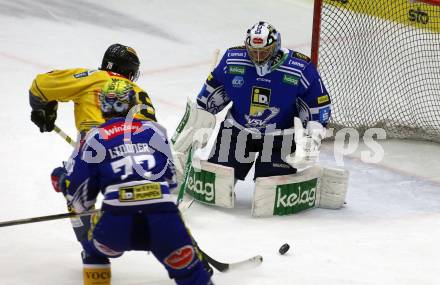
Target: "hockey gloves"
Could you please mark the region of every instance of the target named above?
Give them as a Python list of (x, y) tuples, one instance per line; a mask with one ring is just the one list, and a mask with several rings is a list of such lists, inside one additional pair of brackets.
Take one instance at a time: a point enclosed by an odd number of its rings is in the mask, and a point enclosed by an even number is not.
[(291, 154), (286, 157), (286, 162), (299, 170), (301, 170), (315, 165), (318, 159), (319, 155), (319, 148), (321, 144), (321, 140), (325, 137), (325, 130), (323, 126), (318, 122), (314, 121), (309, 121), (305, 130), (303, 127), (302, 121), (296, 117), (294, 119), (295, 136), (295, 140), (296, 148), (295, 153)]
[(57, 108), (58, 104), (57, 101), (50, 101), (42, 108), (37, 109), (33, 109), (31, 112), (31, 121), (36, 124), (39, 128), (41, 133), (42, 132), (51, 132), (54, 128), (55, 121), (57, 117)]
[(66, 195), (67, 187), (66, 188), (65, 178), (67, 174), (67, 170), (63, 167), (57, 167), (52, 171), (51, 178), (52, 185), (54, 189), (56, 192), (60, 192)]
[(178, 183), (176, 174), (176, 170), (174, 164), (170, 159), (168, 162), (168, 167), (164, 175), (165, 180), (168, 184), (170, 192), (172, 192), (176, 190), (178, 186)]

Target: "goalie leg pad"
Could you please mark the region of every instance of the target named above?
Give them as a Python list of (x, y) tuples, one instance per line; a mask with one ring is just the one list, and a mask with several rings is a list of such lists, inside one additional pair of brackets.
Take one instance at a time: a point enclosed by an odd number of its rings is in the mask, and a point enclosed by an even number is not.
[(323, 168), (320, 180), (320, 186), (318, 207), (322, 208), (333, 209), (340, 209), (344, 205), (347, 191), (348, 189), (348, 181), (349, 173), (347, 170), (332, 168)]
[(288, 175), (256, 178), (255, 187), (252, 209), (252, 216), (259, 217), (264, 217), (276, 215), (287, 215), (296, 213), (316, 206), (316, 197), (319, 181), (321, 171), (319, 167), (312, 167), (303, 172), (292, 175)]
[(348, 186), (348, 178), (349, 174), (347, 170), (328, 168), (320, 168), (318, 165), (296, 174), (290, 175), (257, 178), (256, 180), (252, 210), (252, 216), (260, 217), (278, 215), (287, 215), (297, 213), (307, 209), (317, 207), (329, 209), (340, 209), (344, 204)]
[(204, 161), (199, 161), (195, 160), (192, 164), (189, 170), (187, 182), (185, 186), (185, 191), (196, 200), (208, 204), (226, 208), (234, 208), (234, 197), (233, 193), (234, 183), (234, 168), (224, 166)]
[(197, 141), (199, 147), (203, 147), (207, 142), (215, 126), (216, 122), (214, 115), (204, 110), (198, 108), (196, 103), (188, 99), (185, 113), (174, 134), (171, 140), (173, 147), (173, 151), (180, 153), (186, 153), (195, 141)]

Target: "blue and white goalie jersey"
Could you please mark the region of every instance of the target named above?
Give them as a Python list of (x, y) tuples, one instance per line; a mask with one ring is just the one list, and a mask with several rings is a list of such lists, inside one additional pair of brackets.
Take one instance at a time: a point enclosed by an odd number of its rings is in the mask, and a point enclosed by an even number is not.
[(304, 123), (310, 120), (317, 121), (326, 126), (330, 116), (331, 110), (330, 98), (320, 76), (308, 57), (298, 52), (286, 49), (282, 49), (271, 72), (264, 76), (259, 76), (254, 65), (250, 59), (244, 46), (228, 49), (217, 66), (209, 76), (197, 98), (198, 105), (204, 109), (214, 114), (220, 112), (229, 102), (233, 102), (229, 116), (241, 127), (257, 129), (264, 132), (267, 126), (274, 125), (276, 129), (285, 129), (293, 127), (294, 117), (300, 117)]
[(104, 195), (102, 210), (106, 211), (130, 213), (140, 211), (176, 209), (170, 194), (170, 188), (177, 187), (174, 168), (171, 159), (171, 152), (165, 130), (155, 122), (135, 120), (130, 125), (125, 123), (125, 118), (115, 118), (90, 131), (87, 135), (84, 143), (77, 154), (69, 161), (68, 174), (65, 180), (67, 199), (75, 211), (79, 212), (90, 209), (94, 204), (99, 193)]

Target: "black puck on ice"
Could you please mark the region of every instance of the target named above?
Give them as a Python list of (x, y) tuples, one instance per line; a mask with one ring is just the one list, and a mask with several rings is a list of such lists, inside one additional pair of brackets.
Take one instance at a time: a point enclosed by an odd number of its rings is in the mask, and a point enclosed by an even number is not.
[(279, 249), (279, 253), (282, 255), (284, 255), (290, 248), (289, 244), (286, 243), (282, 245)]

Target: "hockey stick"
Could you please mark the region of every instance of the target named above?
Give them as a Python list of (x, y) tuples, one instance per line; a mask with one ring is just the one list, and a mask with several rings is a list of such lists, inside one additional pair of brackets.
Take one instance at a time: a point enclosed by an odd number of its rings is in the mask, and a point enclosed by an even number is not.
[[(211, 265), (217, 270), (221, 272), (225, 272), (232, 270), (246, 268), (252, 268), (258, 266), (262, 263), (263, 259), (261, 255), (258, 255), (242, 261), (231, 263), (223, 263), (214, 259), (204, 252), (198, 247), (199, 250), (204, 257), (208, 262)], [(54, 220), (68, 218), (85, 216), (93, 214), (101, 210), (98, 209), (89, 211), (78, 214), (72, 213), (67, 213), (45, 216), (1, 222), (0, 223), (0, 227), (4, 227), (32, 223)], [(184, 172), (184, 179), (180, 188), (177, 203), (180, 211), (184, 211), (192, 205), (195, 199), (194, 198), (189, 201), (182, 203), (184, 191), (186, 185), (191, 164), (192, 164), (192, 148), (189, 149), (190, 153), (187, 159)], [(76, 142), (68, 135), (57, 126), (55, 125), (54, 129), (57, 134), (73, 147), (76, 147)], [(219, 54), (219, 50), (217, 48), (214, 53), (211, 70), (213, 70), (217, 62)]]
[(91, 215), (100, 211), (99, 209), (94, 209), (96, 210), (93, 210), (77, 214), (75, 213), (67, 213), (36, 217), (30, 218), (20, 219), (2, 222), (0, 222), (0, 227), (6, 227), (10, 226), (26, 224), (40, 222), (48, 221), (67, 218), (71, 218), (84, 216)]
[[(223, 263), (218, 261), (214, 259), (204, 252), (198, 247), (198, 249), (205, 259), (211, 265), (217, 270), (221, 272), (226, 272), (230, 270), (240, 269), (247, 268), (252, 268), (257, 266), (261, 264), (263, 259), (260, 255), (258, 255), (242, 261), (231, 263)], [(51, 215), (29, 218), (13, 220), (2, 222), (0, 222), (0, 227), (6, 227), (10, 226), (49, 221), (67, 218), (71, 218), (91, 215), (100, 211), (100, 209), (92, 210), (77, 214), (75, 213), (66, 213)]]
[[(218, 261), (214, 259), (204, 252), (198, 247), (198, 249), (205, 259), (211, 265), (217, 270), (221, 272), (226, 272), (230, 270), (246, 268), (252, 268), (257, 266), (262, 263), (262, 256), (258, 255), (242, 261), (231, 263), (223, 263)], [(13, 220), (2, 222), (0, 222), (0, 227), (6, 227), (10, 226), (49, 221), (67, 218), (71, 218), (91, 215), (100, 211), (100, 209), (94, 209), (96, 210), (87, 211), (79, 214), (73, 213), (66, 213), (51, 215), (29, 218)]]
[[(261, 255), (257, 255), (248, 259), (242, 261), (230, 263), (224, 263), (216, 260), (211, 257), (203, 251), (198, 247), (198, 249), (203, 256), (209, 264), (216, 269), (221, 272), (226, 272), (234, 269), (251, 268), (256, 267), (263, 262), (263, 258)], [(100, 211), (100, 209), (96, 209), (85, 212), (77, 214), (75, 213), (67, 213), (36, 217), (31, 218), (14, 220), (2, 222), (0, 222), (0, 228), (5, 227), (28, 224), (57, 220), (69, 218), (73, 218), (85, 216), (89, 216)]]
[(62, 138), (73, 147), (77, 146), (76, 145), (76, 141), (74, 140), (62, 130), (56, 125), (54, 127), (54, 131)]
[[(192, 165), (192, 161), (193, 147), (191, 146), (189, 150), (189, 153), (184, 169), (183, 181), (182, 182), (179, 189), (177, 201), (177, 205), (179, 206), (179, 210), (183, 212), (184, 211), (188, 209), (192, 205), (195, 200), (194, 198), (191, 198), (191, 200), (185, 203), (182, 203), (183, 198), (185, 191), (186, 186), (188, 179), (190, 169)], [(215, 49), (211, 63), (210, 71), (214, 70), (215, 67), (217, 63), (220, 51), (219, 49)]]
[(191, 207), (195, 200), (196, 199), (192, 198), (191, 199), (183, 201), (183, 200), (179, 202), (178, 207), (181, 213), (185, 213), (185, 211)]
[[(189, 174), (189, 172), (192, 162), (192, 146), (189, 150), (189, 153), (185, 163), (184, 172), (183, 179), (182, 177), (182, 182), (179, 189), (177, 200), (177, 205), (180, 206), (180, 205), (183, 200), (184, 195), (187, 182)], [(179, 206), (179, 210), (183, 210), (185, 209), (181, 209)]]
[(217, 63), (218, 59), (218, 58), (220, 51), (219, 49), (215, 49), (214, 52), (214, 53), (211, 63), (211, 67), (210, 69), (211, 71), (214, 70), (215, 67)]
[[(233, 270), (248, 268), (253, 268), (258, 266), (262, 263), (263, 259), (262, 255), (257, 255), (247, 259), (241, 261), (229, 263), (223, 263), (216, 260), (211, 257), (203, 251), (198, 246), (198, 249), (203, 256), (210, 265), (220, 272), (227, 272)], [(182, 184), (179, 189), (178, 201), (178, 205), (182, 202), (184, 193), (188, 179), (189, 173), (192, 163), (192, 151), (193, 153), (192, 146), (189, 151), (189, 156), (186, 163), (184, 171), (184, 176)], [(219, 49), (214, 50), (214, 54), (211, 67), (211, 71), (215, 68), (218, 59), (219, 53)], [(186, 205), (180, 210), (186, 210), (192, 205), (195, 200), (193, 197), (190, 201), (182, 205)]]
[(206, 259), (210, 265), (211, 265), (217, 270), (221, 272), (228, 272), (228, 271), (248, 268), (254, 268), (258, 266), (263, 262), (263, 258), (261, 255), (257, 255), (247, 259), (241, 261), (229, 263), (223, 263), (216, 260), (212, 258), (204, 252), (199, 248), (198, 247), (199, 250)]

